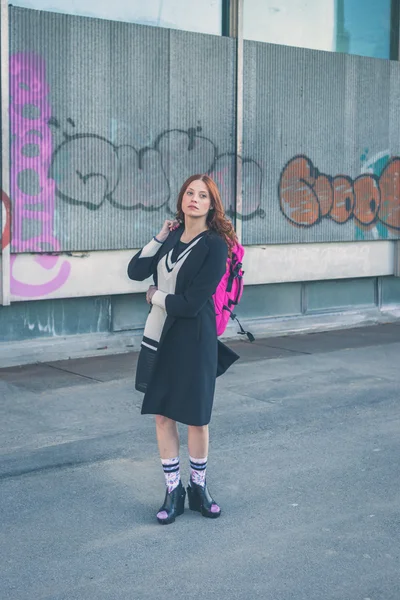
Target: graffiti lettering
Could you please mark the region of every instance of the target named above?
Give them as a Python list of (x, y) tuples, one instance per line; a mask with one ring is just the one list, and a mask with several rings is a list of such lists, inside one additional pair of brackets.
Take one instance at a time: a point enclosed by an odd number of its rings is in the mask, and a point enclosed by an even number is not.
[(278, 191), (281, 210), (285, 216), (292, 224), (302, 227), (310, 227), (320, 222), (322, 218), (329, 218), (340, 224), (347, 223), (352, 217), (361, 226), (368, 227), (379, 221), (391, 229), (400, 231), (400, 157), (390, 159), (378, 178), (375, 174), (363, 174), (354, 179), (343, 175), (331, 176), (320, 173), (308, 157), (301, 155), (293, 158), (287, 163), (282, 172), (279, 183)]
[[(90, 210), (97, 210), (107, 201), (116, 208), (123, 210), (157, 210), (165, 206), (172, 215), (175, 211), (177, 193), (184, 179), (194, 173), (208, 173), (219, 183), (227, 213), (232, 217), (234, 213), (236, 154), (219, 154), (216, 146), (210, 139), (201, 135), (202, 127), (185, 130), (175, 129), (162, 132), (156, 139), (153, 145), (138, 150), (127, 144), (117, 146), (105, 138), (93, 133), (63, 133), (64, 139), (53, 152), (49, 174), (56, 185), (56, 195), (66, 203), (83, 206)], [(260, 214), (262, 169), (253, 159), (244, 158), (243, 163), (243, 192), (247, 198), (243, 218), (250, 219)], [(58, 120), (53, 118), (48, 121), (56, 130), (61, 128)], [(75, 127), (73, 120), (68, 118), (69, 125)]]
[(400, 230), (400, 157), (392, 158), (383, 170), (379, 179), (381, 194), (381, 203), (379, 215), (380, 221), (390, 228)]
[[(242, 158), (242, 192), (244, 200), (242, 210), (242, 220), (249, 220), (258, 216), (264, 219), (265, 213), (261, 206), (262, 170), (259, 164), (252, 159)], [(235, 215), (235, 184), (234, 175), (236, 172), (236, 155), (233, 153), (227, 153), (218, 157), (213, 168), (208, 172), (218, 185), (224, 200), (224, 206), (228, 215), (232, 217)]]
[[(67, 260), (60, 261), (58, 256), (44, 255), (39, 255), (35, 256), (34, 261), (47, 271), (54, 268), (59, 263), (59, 269), (55, 276), (51, 279), (42, 283), (29, 283), (20, 281), (14, 275), (12, 278), (12, 293), (17, 296), (31, 299), (46, 296), (61, 288), (66, 282), (70, 274), (71, 266)], [(17, 255), (11, 257), (11, 269), (13, 270), (14, 264), (18, 259)]]
[[(13, 137), (11, 152), (11, 197), (13, 201), (13, 225), (12, 250), (18, 252), (31, 251), (40, 253), (45, 250), (57, 252), (60, 248), (60, 244), (53, 234), (54, 220), (54, 203), (55, 183), (48, 176), (52, 153), (52, 135), (48, 123), (51, 116), (51, 110), (47, 99), (48, 93), (45, 72), (45, 62), (35, 54), (22, 52), (12, 55), (10, 61), (10, 90), (11, 94), (10, 113), (11, 133)], [(36, 297), (53, 292), (61, 287), (69, 277), (70, 267), (68, 261), (63, 261), (57, 275), (50, 281), (43, 285), (26, 284), (16, 279), (13, 274), (13, 268), (17, 257), (13, 256), (11, 262), (11, 292), (21, 297)], [(39, 223), (41, 228), (40, 234), (24, 240), (23, 231), (24, 221), (33, 219)], [(22, 191), (18, 182), (24, 177), (29, 177), (38, 182), (36, 193), (29, 194)], [(45, 257), (38, 255), (35, 260), (42, 268), (49, 269), (48, 265), (58, 261), (58, 257)]]

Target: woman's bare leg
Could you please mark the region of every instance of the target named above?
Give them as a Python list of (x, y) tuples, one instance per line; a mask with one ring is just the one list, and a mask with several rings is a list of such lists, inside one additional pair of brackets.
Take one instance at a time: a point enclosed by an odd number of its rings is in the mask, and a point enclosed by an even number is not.
[(189, 455), (194, 458), (198, 458), (198, 459), (207, 457), (208, 453), (209, 441), (209, 429), (208, 424), (204, 426), (188, 426), (188, 445)]
[(161, 459), (168, 459), (179, 456), (179, 439), (176, 421), (174, 421), (166, 417), (159, 415), (155, 415), (156, 427), (156, 433), (159, 451)]
[[(191, 485), (188, 489), (189, 497), (189, 506), (192, 501), (193, 510), (199, 510), (205, 516), (216, 518), (221, 513), (221, 509), (208, 493), (206, 483), (206, 472), (209, 443), (209, 430), (208, 425), (204, 426), (188, 426), (188, 444), (191, 472)], [(192, 483), (197, 484), (193, 490)]]
[(156, 435), (167, 488), (164, 503), (157, 515), (158, 521), (162, 524), (172, 523), (176, 517), (184, 512), (185, 491), (182, 486), (180, 478), (179, 455), (179, 439), (176, 421), (160, 415), (156, 415), (155, 419), (156, 423)]

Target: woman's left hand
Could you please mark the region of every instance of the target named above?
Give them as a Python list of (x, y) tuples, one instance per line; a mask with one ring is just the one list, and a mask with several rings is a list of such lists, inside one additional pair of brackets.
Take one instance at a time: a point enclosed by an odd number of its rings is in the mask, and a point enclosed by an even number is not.
[(153, 285), (151, 285), (148, 290), (146, 294), (146, 300), (148, 304), (151, 304), (151, 301), (154, 294), (157, 290), (158, 289), (157, 286)]

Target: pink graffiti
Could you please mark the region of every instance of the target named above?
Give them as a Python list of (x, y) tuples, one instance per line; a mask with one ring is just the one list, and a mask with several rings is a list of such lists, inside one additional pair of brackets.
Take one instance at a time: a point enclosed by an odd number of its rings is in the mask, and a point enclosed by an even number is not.
[[(67, 261), (63, 261), (56, 276), (49, 281), (41, 284), (32, 284), (24, 283), (12, 277), (12, 293), (18, 296), (28, 298), (37, 298), (48, 295), (63, 286), (70, 274), (70, 265)], [(48, 270), (53, 268), (59, 260), (60, 257), (48, 255), (37, 255), (35, 258), (35, 262), (39, 263), (41, 267)], [(11, 270), (17, 257), (13, 256), (11, 260)]]
[[(52, 153), (52, 137), (48, 122), (51, 115), (51, 108), (48, 101), (49, 86), (46, 82), (45, 62), (41, 57), (32, 53), (19, 52), (10, 57), (10, 112), (11, 134), (13, 138), (11, 153), (11, 196), (13, 200), (13, 225), (12, 248), (14, 252), (29, 252), (60, 251), (59, 241), (54, 237), (55, 183), (48, 175)], [(71, 266), (68, 261), (63, 260), (57, 273), (50, 281), (40, 284), (27, 284), (16, 279), (13, 274), (13, 267), (18, 257), (14, 256), (11, 262), (11, 293), (23, 297), (38, 297), (52, 293), (64, 285), (70, 274)], [(20, 189), (19, 180), (22, 174), (29, 175), (37, 181), (39, 192), (35, 194), (26, 194)], [(40, 235), (23, 240), (23, 225), (26, 220), (34, 220), (40, 223), (41, 227)], [(47, 270), (56, 266), (60, 258), (55, 256), (39, 255), (34, 259), (42, 268)]]

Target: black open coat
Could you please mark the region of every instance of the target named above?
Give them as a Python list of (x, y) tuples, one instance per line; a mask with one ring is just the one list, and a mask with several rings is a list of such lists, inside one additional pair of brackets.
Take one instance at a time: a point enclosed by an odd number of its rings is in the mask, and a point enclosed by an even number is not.
[[(226, 268), (227, 246), (224, 240), (215, 232), (207, 231), (191, 251), (178, 273), (176, 281), (175, 293), (167, 296), (165, 302), (167, 317), (163, 328), (150, 379), (147, 385), (142, 407), (142, 414), (160, 414), (182, 423), (199, 426), (208, 424), (211, 418), (216, 378), (238, 359), (238, 355), (217, 339), (215, 311), (212, 296)], [(131, 279), (142, 281), (152, 275), (157, 286), (157, 265), (179, 241), (183, 231), (183, 226), (168, 235), (169, 236), (155, 256), (148, 258), (140, 258), (140, 252), (133, 257), (128, 266), (128, 275)]]

